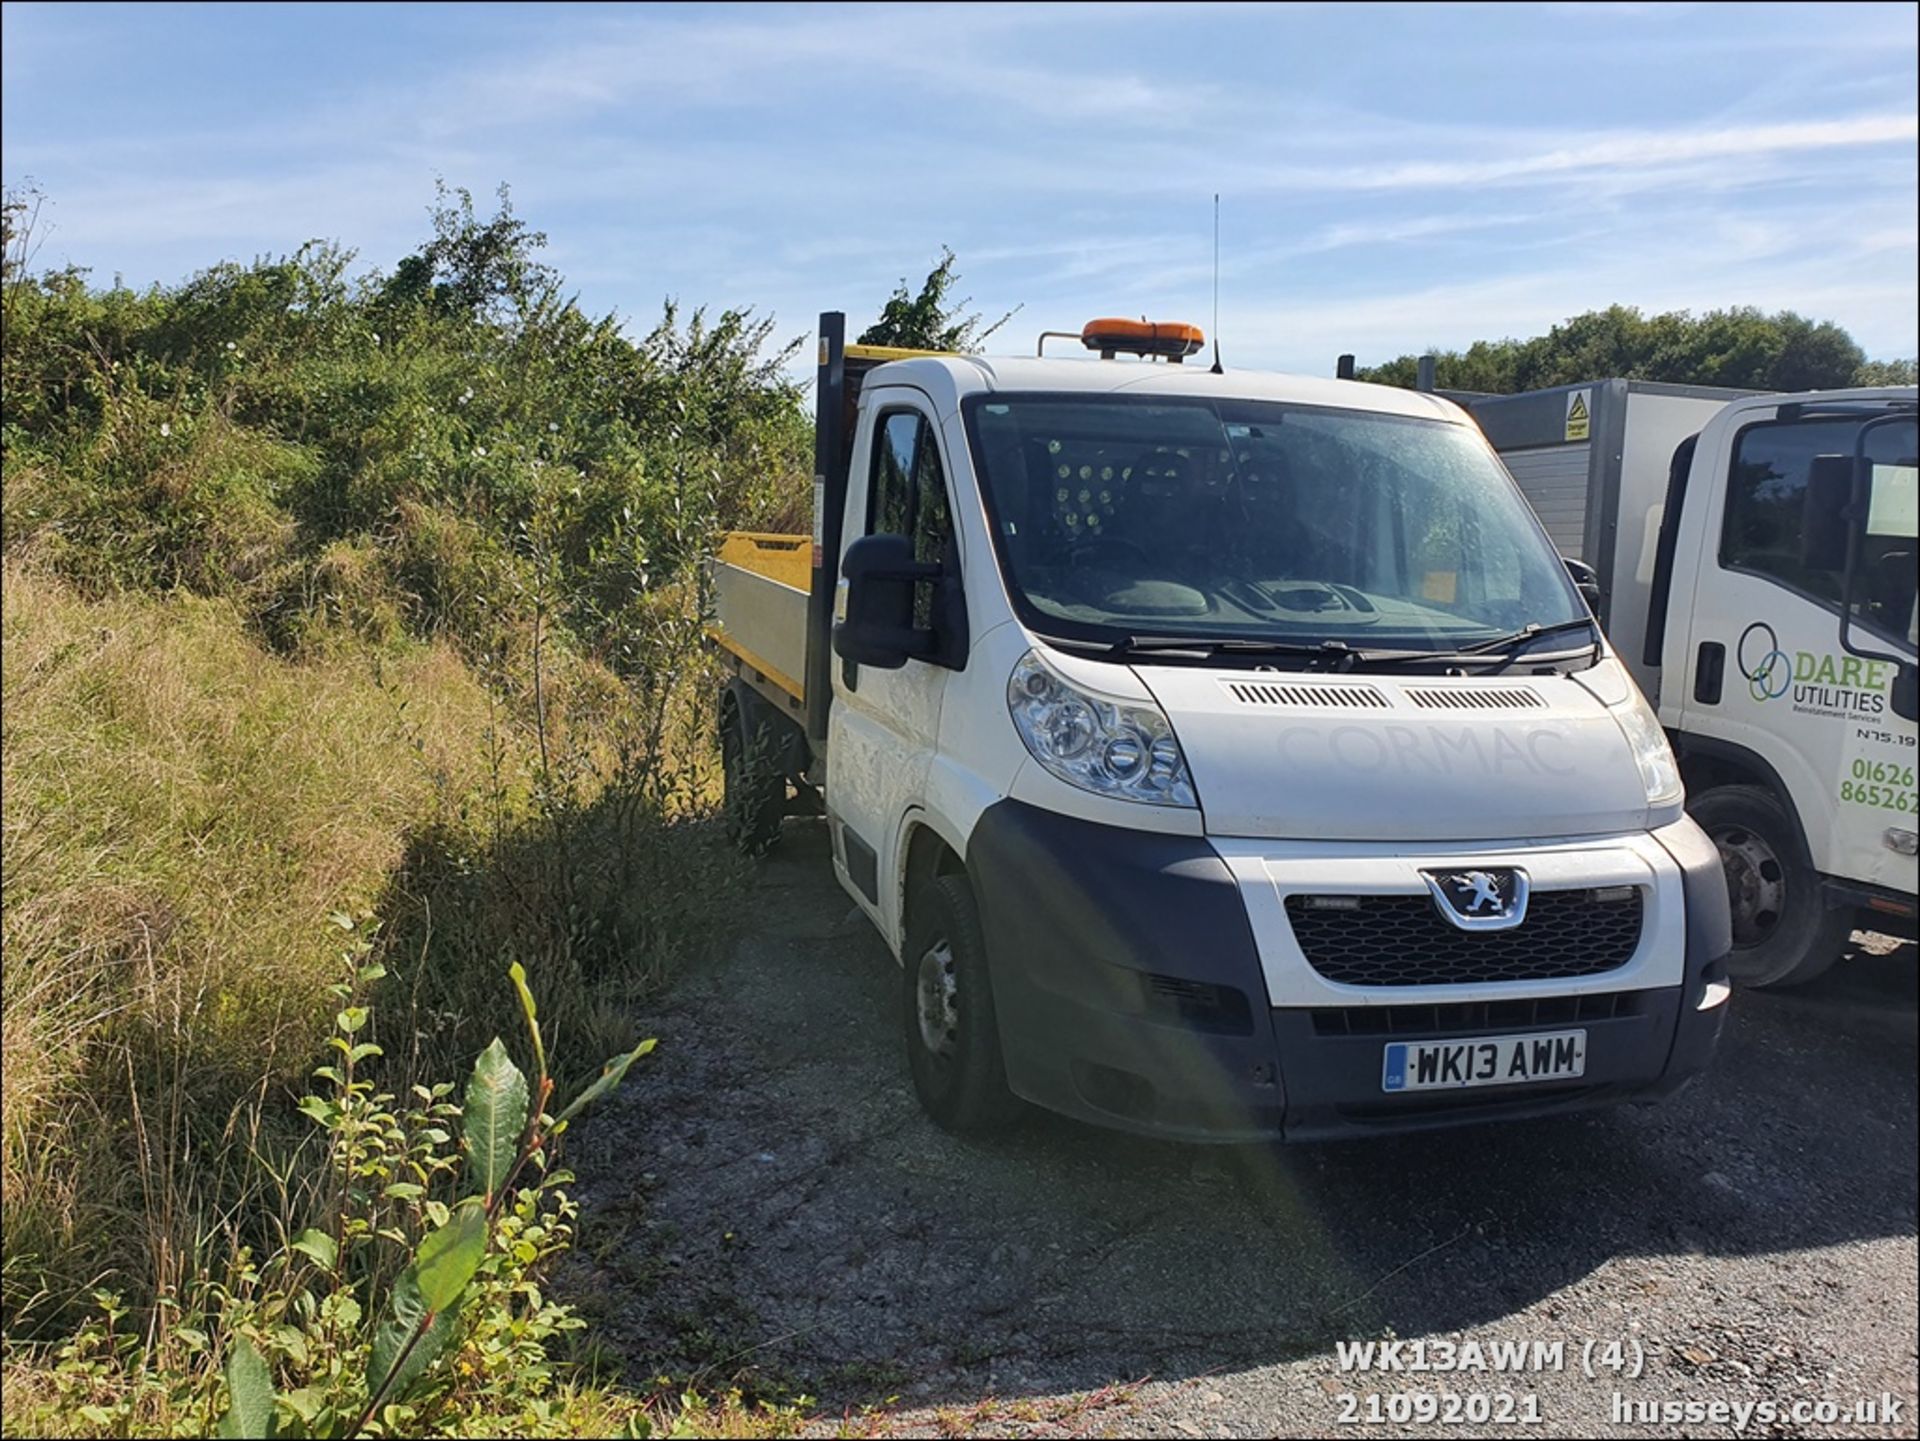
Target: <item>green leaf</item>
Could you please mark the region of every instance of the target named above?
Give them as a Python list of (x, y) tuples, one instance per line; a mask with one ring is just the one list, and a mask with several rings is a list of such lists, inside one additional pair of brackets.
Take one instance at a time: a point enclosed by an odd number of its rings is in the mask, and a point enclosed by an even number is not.
[(352, 917), (342, 912), (334, 912), (328, 918), (332, 924), (343, 930), (350, 931), (354, 928), (355, 923)]
[(385, 1199), (400, 1200), (416, 1200), (425, 1194), (425, 1188), (417, 1183), (401, 1181), (392, 1183), (383, 1192)]
[(310, 1353), (305, 1335), (298, 1327), (288, 1324), (282, 1324), (275, 1327), (272, 1334), (274, 1343), (285, 1353), (294, 1366), (303, 1370), (310, 1365)]
[(637, 1060), (651, 1052), (657, 1043), (655, 1039), (650, 1038), (641, 1042), (630, 1052), (610, 1060), (604, 1065), (601, 1075), (565, 1108), (555, 1122), (556, 1129), (566, 1123), (589, 1105), (610, 1093), (622, 1083), (629, 1068)]
[(230, 1396), (229, 1409), (219, 1424), (217, 1434), (223, 1438), (269, 1438), (273, 1435), (275, 1412), (272, 1376), (265, 1361), (250, 1340), (242, 1338), (237, 1341), (229, 1355), (225, 1370)]
[(367, 1007), (355, 1006), (343, 1009), (336, 1015), (336, 1026), (343, 1032), (350, 1035), (358, 1031), (367, 1022), (369, 1011)]
[[(413, 1384), (441, 1353), (457, 1327), (457, 1307), (430, 1314), (421, 1295), (415, 1267), (409, 1266), (395, 1281), (387, 1316), (375, 1334), (368, 1360), (369, 1396), (384, 1392), (384, 1400), (390, 1403), (403, 1398)], [(423, 1322), (428, 1323), (418, 1342), (409, 1349), (407, 1345)]]
[(504, 1181), (513, 1165), (527, 1122), (529, 1095), (526, 1078), (513, 1063), (498, 1036), (477, 1059), (466, 1091), (463, 1129), (469, 1152), (470, 1174), (476, 1190), (490, 1199)]
[(528, 1028), (534, 1052), (537, 1073), (543, 1078), (547, 1075), (547, 1065), (542, 1038), (537, 1021), (537, 1010), (534, 998), (528, 985), (524, 968), (517, 960), (510, 965), (509, 974), (515, 988)]
[(337, 1114), (337, 1109), (333, 1104), (314, 1096), (307, 1096), (302, 1098), (298, 1105), (299, 1110), (323, 1127), (331, 1125)]
[(318, 1387), (305, 1387), (287, 1394), (282, 1398), (302, 1421), (311, 1427), (324, 1404), (323, 1394)]
[(331, 1234), (310, 1227), (292, 1241), (291, 1248), (307, 1256), (324, 1270), (330, 1272), (334, 1270), (338, 1257), (337, 1243)]
[(483, 1259), (488, 1239), (488, 1222), (484, 1206), (474, 1199), (462, 1204), (448, 1224), (429, 1234), (421, 1244), (413, 1265), (420, 1297), (429, 1309), (437, 1312), (451, 1308)]

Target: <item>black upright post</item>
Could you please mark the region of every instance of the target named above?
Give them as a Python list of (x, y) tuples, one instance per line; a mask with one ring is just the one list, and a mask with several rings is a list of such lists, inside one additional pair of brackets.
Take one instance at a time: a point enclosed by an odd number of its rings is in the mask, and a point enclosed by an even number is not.
[(825, 744), (831, 699), (831, 628), (848, 477), (845, 404), (845, 315), (840, 312), (824, 312), (820, 317), (816, 399), (813, 556), (804, 683), (808, 735), (816, 750)]

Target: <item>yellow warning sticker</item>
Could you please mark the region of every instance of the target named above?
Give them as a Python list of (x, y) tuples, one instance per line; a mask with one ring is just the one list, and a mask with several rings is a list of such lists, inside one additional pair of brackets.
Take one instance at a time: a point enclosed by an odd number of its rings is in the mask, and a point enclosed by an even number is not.
[(1582, 390), (1569, 393), (1565, 418), (1564, 441), (1584, 441), (1589, 439), (1590, 425), (1590, 411), (1589, 392)]

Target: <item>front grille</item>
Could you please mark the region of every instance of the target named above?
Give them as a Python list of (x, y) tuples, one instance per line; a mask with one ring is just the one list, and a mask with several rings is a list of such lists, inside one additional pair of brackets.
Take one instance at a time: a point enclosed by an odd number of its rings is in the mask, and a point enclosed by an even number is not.
[(1416, 1039), (1466, 1035), (1508, 1029), (1531, 1029), (1568, 1024), (1627, 1019), (1642, 1013), (1643, 992), (1626, 991), (1512, 1000), (1317, 1008), (1310, 1011), (1314, 1034), (1325, 1037), (1399, 1037)]
[(1340, 898), (1340, 908), (1315, 905), (1313, 896), (1289, 895), (1286, 908), (1298, 944), (1312, 968), (1329, 981), (1362, 986), (1409, 986), (1558, 979), (1599, 974), (1626, 964), (1638, 946), (1642, 928), (1643, 892), (1638, 886), (1607, 891), (1533, 891), (1523, 923), (1509, 931), (1465, 932), (1439, 916), (1429, 895), (1374, 895)]

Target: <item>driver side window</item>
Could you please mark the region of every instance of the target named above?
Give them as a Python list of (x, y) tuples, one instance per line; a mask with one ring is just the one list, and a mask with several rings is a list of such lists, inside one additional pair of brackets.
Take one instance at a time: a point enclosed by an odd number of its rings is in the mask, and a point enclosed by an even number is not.
[[(1809, 565), (1802, 552), (1802, 512), (1813, 461), (1820, 455), (1851, 455), (1860, 436), (1860, 421), (1848, 418), (1814, 418), (1801, 420), (1764, 422), (1747, 427), (1737, 438), (1727, 493), (1720, 548), (1721, 566), (1759, 575), (1837, 610), (1846, 581), (1842, 573)], [(1911, 523), (1883, 521), (1877, 526), (1871, 521), (1860, 552), (1860, 568), (1854, 590), (1856, 619), (1894, 636), (1906, 636), (1914, 629), (1916, 562)], [(1916, 427), (1910, 422), (1875, 426), (1867, 435), (1867, 459), (1878, 476), (1893, 477), (1916, 467)]]
[[(937, 435), (931, 422), (918, 410), (894, 410), (883, 415), (876, 429), (869, 484), (869, 534), (898, 534), (910, 537), (916, 562), (942, 563), (952, 536), (952, 521)], [(933, 583), (924, 581), (915, 587), (914, 624), (923, 628), (931, 624)]]

